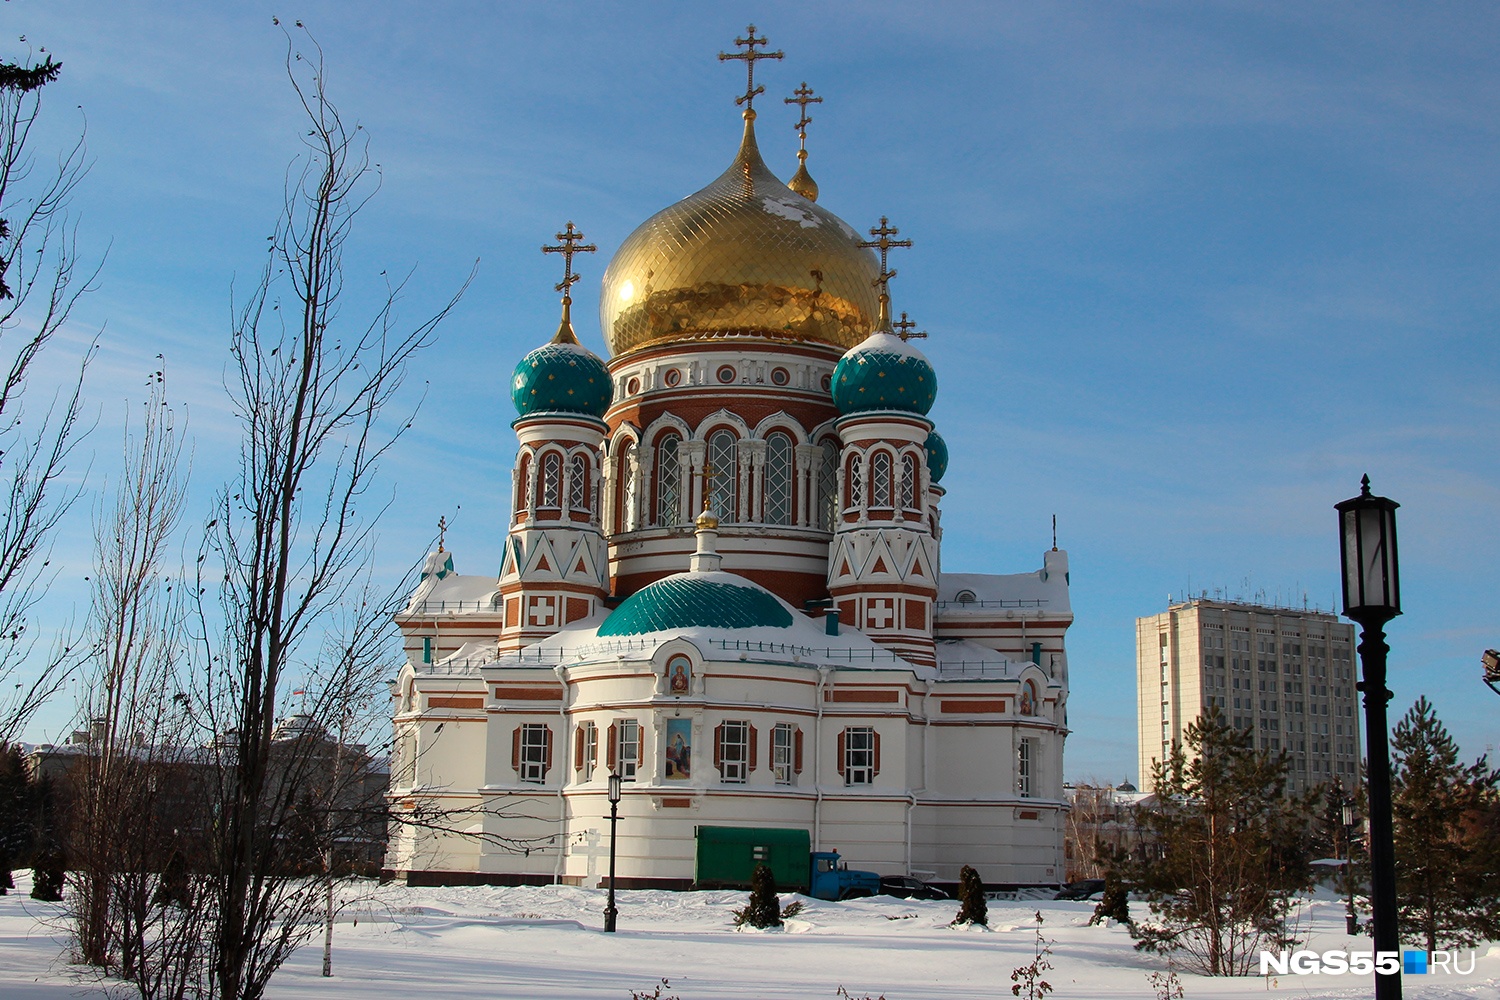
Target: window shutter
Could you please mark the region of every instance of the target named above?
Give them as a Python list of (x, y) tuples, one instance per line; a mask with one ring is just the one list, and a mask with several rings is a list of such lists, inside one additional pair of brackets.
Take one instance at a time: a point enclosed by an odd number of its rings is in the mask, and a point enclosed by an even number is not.
[(575, 771), (581, 771), (584, 764), (585, 740), (585, 727), (581, 725), (575, 729), (574, 763)]
[(800, 774), (803, 769), (803, 733), (800, 726), (795, 728), (794, 733), (794, 773)]
[(607, 768), (611, 773), (615, 772), (617, 764), (617, 723), (611, 722), (608, 727), (607, 746), (606, 754), (607, 756)]
[(757, 729), (753, 726), (749, 726), (748, 749), (749, 756), (748, 763), (748, 770), (753, 772), (756, 769), (758, 756), (758, 736)]
[(544, 777), (549, 770), (553, 761), (553, 731), (549, 725), (545, 730), (545, 747), (543, 767), (543, 771)]
[(719, 723), (714, 729), (713, 746), (713, 766), (722, 772), (722, 755), (723, 723)]
[(836, 762), (837, 772), (841, 777), (845, 775), (846, 742), (847, 730), (841, 730), (838, 735), (837, 742)]
[(873, 732), (873, 771), (874, 775), (879, 775), (881, 767), (881, 738), (879, 732)]
[(512, 767), (519, 775), (521, 760), (521, 752), (522, 728), (518, 725), (513, 732), (513, 742)]

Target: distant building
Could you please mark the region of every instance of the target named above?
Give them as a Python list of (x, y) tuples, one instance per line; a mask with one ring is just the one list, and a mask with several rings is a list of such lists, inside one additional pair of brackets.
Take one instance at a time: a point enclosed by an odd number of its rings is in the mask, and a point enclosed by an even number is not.
[(1135, 854), (1144, 850), (1149, 838), (1138, 822), (1139, 810), (1154, 807), (1154, 796), (1140, 791), (1127, 780), (1116, 786), (1081, 783), (1064, 785), (1064, 794), (1070, 806), (1065, 827), (1066, 882), (1104, 878), (1109, 866), (1107, 856), (1111, 854)]
[(1165, 758), (1173, 742), (1182, 739), (1186, 729), (1208, 706), (1216, 706), (1233, 726), (1254, 731), (1258, 748), (1288, 751), (1291, 764), (1289, 790), (1300, 791), (1339, 778), (1347, 788), (1358, 781), (1361, 753), (1354, 673), (1354, 627), (1325, 612), (1272, 607), (1203, 598), (1172, 604), (1165, 613), (1137, 619), (1138, 743), (1142, 789), (1152, 791), (1152, 763)]

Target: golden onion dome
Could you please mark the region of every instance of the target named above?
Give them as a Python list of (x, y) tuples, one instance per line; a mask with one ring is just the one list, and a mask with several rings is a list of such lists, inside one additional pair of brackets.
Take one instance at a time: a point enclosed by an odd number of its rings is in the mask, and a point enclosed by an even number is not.
[(754, 138), (754, 112), (747, 112), (743, 142), (732, 165), (715, 182), (651, 217), (626, 239), (607, 267), (602, 281), (601, 324), (606, 343), (614, 357), (645, 346), (684, 340), (747, 337), (825, 343), (848, 349), (860, 343), (875, 327), (878, 307), (875, 283), (880, 272), (874, 254), (859, 246), (861, 236), (840, 218), (784, 185), (764, 164)]

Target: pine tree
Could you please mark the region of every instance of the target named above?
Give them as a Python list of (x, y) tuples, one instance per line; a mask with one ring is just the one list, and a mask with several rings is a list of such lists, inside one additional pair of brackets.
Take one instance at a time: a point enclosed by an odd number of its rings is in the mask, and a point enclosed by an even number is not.
[(975, 924), (987, 926), (987, 904), (982, 881), (976, 869), (965, 864), (960, 873), (959, 892), (960, 909), (952, 924)]
[(774, 875), (769, 867), (763, 863), (757, 865), (752, 875), (749, 903), (745, 909), (739, 912), (739, 922), (757, 928), (778, 927), (782, 925), (781, 909), (775, 887)]
[(1152, 920), (1137, 922), (1132, 929), (1139, 949), (1166, 954), (1181, 953), (1188, 967), (1208, 975), (1248, 975), (1260, 950), (1288, 948), (1295, 943), (1286, 921), (1294, 894), (1312, 883), (1307, 854), (1307, 821), (1302, 804), (1285, 798), (1288, 764), (1285, 753), (1255, 749), (1253, 733), (1229, 726), (1217, 709), (1210, 709), (1186, 729), (1185, 744), (1175, 742), (1167, 759), (1152, 766), (1156, 807), (1141, 811), (1140, 822), (1156, 849), (1152, 857), (1121, 858), (1121, 876), (1149, 900)]
[(1403, 938), (1433, 951), (1440, 946), (1471, 947), (1481, 941), (1500, 937), (1500, 829), (1496, 791), (1500, 775), (1483, 757), (1468, 767), (1459, 762), (1458, 747), (1423, 696), (1397, 725), (1393, 740), (1393, 814), (1399, 923)]

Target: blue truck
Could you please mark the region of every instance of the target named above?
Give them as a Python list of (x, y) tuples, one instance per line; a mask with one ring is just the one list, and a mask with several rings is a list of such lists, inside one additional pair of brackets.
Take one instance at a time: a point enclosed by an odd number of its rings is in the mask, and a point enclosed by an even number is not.
[(882, 891), (878, 873), (850, 869), (841, 863), (837, 851), (812, 851), (808, 831), (799, 829), (698, 826), (695, 831), (695, 888), (748, 888), (755, 868), (762, 863), (771, 869), (778, 891), (800, 892), (820, 899), (837, 900), (872, 896)]

